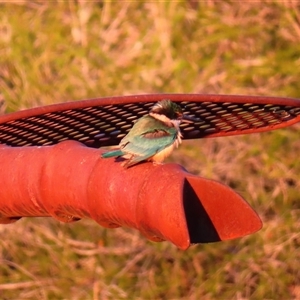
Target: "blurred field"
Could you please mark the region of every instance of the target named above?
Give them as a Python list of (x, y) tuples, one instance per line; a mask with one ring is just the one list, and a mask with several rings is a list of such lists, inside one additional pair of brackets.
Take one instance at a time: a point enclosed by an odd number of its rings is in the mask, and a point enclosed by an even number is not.
[[(146, 93), (206, 93), (264, 95), (300, 97), (300, 6), (297, 1), (253, 1), (245, 2), (204, 0), (200, 2), (188, 1), (125, 1), (121, 2), (101, 1), (24, 1), (0, 1), (0, 99), (6, 100), (1, 111), (6, 112), (52, 103), (107, 96)], [(194, 246), (183, 253), (168, 242), (158, 243), (147, 242), (138, 232), (128, 229), (105, 230), (89, 219), (66, 225), (47, 218), (23, 219), (14, 224), (0, 226), (0, 299), (300, 299), (300, 236), (299, 232), (300, 202), (300, 152), (299, 125), (287, 129), (255, 135), (183, 142), (183, 146), (168, 160), (178, 162), (195, 174), (218, 180), (231, 186), (247, 200), (259, 214), (264, 223), (263, 229), (254, 235), (228, 242)]]

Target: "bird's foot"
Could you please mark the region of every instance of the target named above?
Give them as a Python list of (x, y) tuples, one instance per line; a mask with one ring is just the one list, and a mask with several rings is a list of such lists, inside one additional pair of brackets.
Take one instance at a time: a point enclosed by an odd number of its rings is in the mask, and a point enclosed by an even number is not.
[(165, 164), (163, 162), (159, 162), (153, 161), (153, 165), (156, 166), (160, 166)]
[(125, 160), (125, 161), (121, 163), (121, 166), (125, 168), (129, 167), (128, 166), (128, 160)]

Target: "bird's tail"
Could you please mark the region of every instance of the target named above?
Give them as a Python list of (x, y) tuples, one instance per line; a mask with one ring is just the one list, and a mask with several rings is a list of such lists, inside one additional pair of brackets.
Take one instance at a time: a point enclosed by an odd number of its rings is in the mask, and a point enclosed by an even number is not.
[(103, 158), (108, 158), (117, 156), (121, 156), (125, 154), (121, 151), (123, 150), (112, 150), (114, 151), (105, 152), (107, 153), (102, 153), (101, 156)]

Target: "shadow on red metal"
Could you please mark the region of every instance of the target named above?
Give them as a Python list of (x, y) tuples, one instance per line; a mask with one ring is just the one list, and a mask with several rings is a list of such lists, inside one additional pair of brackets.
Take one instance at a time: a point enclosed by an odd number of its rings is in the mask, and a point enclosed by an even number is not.
[(232, 239), (250, 234), (260, 229), (262, 225), (261, 221), (254, 210), (234, 191), (221, 183), (192, 175), (176, 164), (153, 165), (152, 163), (143, 163), (132, 168), (125, 169), (121, 166), (121, 162), (114, 159), (101, 159), (99, 150), (87, 147), (76, 141), (65, 141), (52, 146), (13, 147), (1, 146), (0, 157), (1, 170), (0, 175), (0, 223), (4, 224), (13, 222), (22, 217), (50, 216), (63, 222), (70, 222), (85, 218), (92, 218), (101, 225), (108, 228), (123, 226), (135, 228), (152, 241), (159, 241), (168, 240), (181, 249), (187, 249), (191, 244), (198, 243), (212, 242)]

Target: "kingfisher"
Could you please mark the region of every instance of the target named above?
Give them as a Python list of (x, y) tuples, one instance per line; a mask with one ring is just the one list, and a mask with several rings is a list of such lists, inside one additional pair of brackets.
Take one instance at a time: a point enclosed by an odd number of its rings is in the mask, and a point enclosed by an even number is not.
[(124, 169), (137, 164), (143, 161), (151, 161), (158, 164), (161, 163), (172, 153), (173, 149), (178, 147), (182, 141), (182, 135), (179, 126), (182, 121), (192, 122), (198, 120), (194, 118), (183, 114), (182, 108), (177, 104), (169, 100), (161, 100), (152, 107), (148, 114), (137, 120), (126, 136), (122, 139), (119, 145), (119, 149), (107, 152), (102, 154), (102, 158), (119, 157), (123, 157), (127, 160), (123, 164)]

